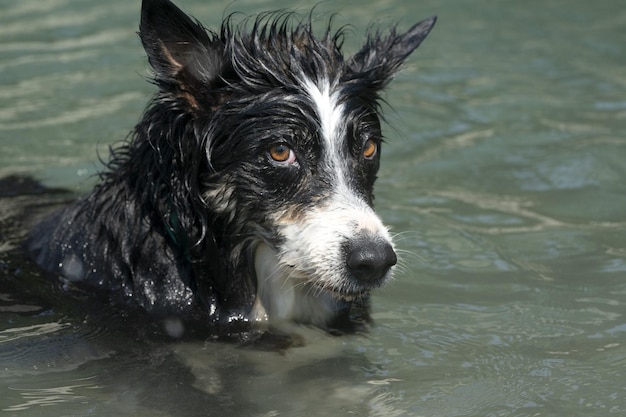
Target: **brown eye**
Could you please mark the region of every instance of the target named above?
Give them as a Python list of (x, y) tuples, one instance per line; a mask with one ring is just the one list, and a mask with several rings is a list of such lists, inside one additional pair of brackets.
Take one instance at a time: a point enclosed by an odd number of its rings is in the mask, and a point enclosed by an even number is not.
[(277, 143), (272, 145), (271, 145), (268, 151), (269, 156), (276, 162), (283, 164), (290, 164), (294, 163), (296, 159), (295, 154), (291, 148), (287, 144), (283, 143)]
[(363, 154), (364, 158), (369, 160), (373, 159), (376, 154), (378, 150), (378, 146), (376, 142), (372, 139), (368, 139), (365, 143), (363, 147)]

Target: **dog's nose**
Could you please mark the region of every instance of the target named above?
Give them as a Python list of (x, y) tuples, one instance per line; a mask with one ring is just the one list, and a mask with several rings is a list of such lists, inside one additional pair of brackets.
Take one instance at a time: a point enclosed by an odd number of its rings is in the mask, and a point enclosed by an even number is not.
[(347, 253), (347, 266), (355, 278), (364, 283), (372, 283), (377, 281), (384, 277), (391, 267), (397, 263), (397, 257), (391, 245), (386, 241), (366, 239), (362, 239), (355, 244), (349, 246)]

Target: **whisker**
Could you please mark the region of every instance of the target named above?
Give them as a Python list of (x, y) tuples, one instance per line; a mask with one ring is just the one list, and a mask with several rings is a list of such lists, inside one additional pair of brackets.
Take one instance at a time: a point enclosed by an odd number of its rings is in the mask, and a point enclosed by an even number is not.
[(408, 250), (399, 248), (394, 249), (398, 255), (398, 261), (403, 263), (405, 259), (412, 259), (420, 263), (425, 263), (426, 259), (421, 255), (413, 251)]

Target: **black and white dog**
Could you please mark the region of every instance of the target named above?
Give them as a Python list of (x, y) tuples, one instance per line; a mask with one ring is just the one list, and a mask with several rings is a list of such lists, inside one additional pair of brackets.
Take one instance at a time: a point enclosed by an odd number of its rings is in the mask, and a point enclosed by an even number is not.
[(373, 188), (379, 166), (382, 139), (378, 95), (434, 26), (435, 18), (426, 19), (405, 32), (371, 33), (361, 50), (347, 59), (341, 54), (343, 31), (333, 32), (329, 24), (322, 36), (315, 37), (311, 18), (300, 18), (289, 12), (267, 13), (235, 23), (233, 17), (226, 19), (218, 33), (206, 29), (167, 0), (143, 0), (139, 35), (154, 71), (154, 82), (159, 89), (128, 142), (113, 151), (108, 166), (92, 193), (40, 223), (29, 236), (28, 247), (36, 261), (46, 269), (61, 276), (67, 285), (106, 290), (116, 302), (134, 302), (149, 312), (167, 316), (193, 317), (214, 324), (261, 321), (306, 323), (329, 329), (350, 318), (352, 308), (367, 306), (370, 291), (388, 282), (397, 260), (390, 234), (373, 209)]

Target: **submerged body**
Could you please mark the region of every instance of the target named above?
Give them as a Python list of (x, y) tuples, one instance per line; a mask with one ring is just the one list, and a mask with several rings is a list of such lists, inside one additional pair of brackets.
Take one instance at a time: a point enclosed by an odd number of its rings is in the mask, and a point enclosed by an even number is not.
[(108, 168), (92, 193), (40, 223), (31, 234), (27, 246), (37, 262), (75, 286), (103, 289), (117, 301), (135, 303), (150, 312), (163, 315), (192, 316), (213, 323), (240, 321), (294, 321), (331, 329), (340, 321), (349, 321), (353, 308), (366, 309), (370, 291), (389, 281), (396, 259), (391, 236), (373, 209), (373, 188), (379, 166), (382, 137), (379, 118), (379, 93), (434, 26), (434, 17), (417, 24), (406, 33), (371, 34), (362, 50), (346, 59), (341, 52), (342, 34), (327, 30), (323, 38), (314, 37), (311, 20), (299, 20), (290, 13), (268, 13), (236, 25), (228, 18), (218, 34), (207, 30), (166, 0), (143, 0), (140, 32), (159, 90), (127, 143), (113, 151)]

